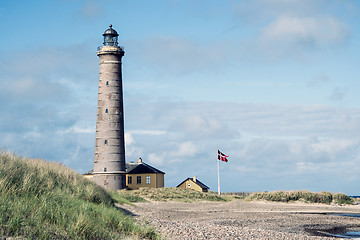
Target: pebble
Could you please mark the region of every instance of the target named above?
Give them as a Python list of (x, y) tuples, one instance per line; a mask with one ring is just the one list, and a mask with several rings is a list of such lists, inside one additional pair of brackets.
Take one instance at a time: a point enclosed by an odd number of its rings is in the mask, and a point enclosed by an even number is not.
[(354, 224), (360, 226), (360, 219), (346, 219), (336, 216), (327, 216), (323, 214), (314, 214), (311, 210), (322, 212), (331, 211), (331, 209), (322, 210), (308, 209), (304, 212), (298, 210), (303, 208), (283, 208), (284, 205), (276, 205), (271, 207), (276, 209), (269, 209), (267, 205), (258, 205), (250, 203), (226, 203), (217, 205), (212, 202), (192, 203), (184, 203), (150, 202), (148, 203), (137, 203), (136, 206), (122, 206), (136, 215), (135, 218), (140, 222), (145, 222), (149, 223), (159, 232), (163, 239), (185, 240), (212, 239), (240, 239), (244, 240), (251, 239), (268, 239), (291, 240), (295, 239), (304, 240), (319, 240), (334, 239), (333, 237), (319, 236), (314, 236), (305, 231), (305, 227), (324, 228)]

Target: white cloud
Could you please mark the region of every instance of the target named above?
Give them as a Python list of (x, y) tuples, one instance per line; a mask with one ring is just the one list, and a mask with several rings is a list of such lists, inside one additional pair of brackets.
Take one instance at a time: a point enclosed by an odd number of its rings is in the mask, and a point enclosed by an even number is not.
[(300, 161), (302, 162), (297, 162), (296, 165), (297, 168), (296, 171), (298, 174), (313, 174), (319, 172), (321, 165), (313, 163), (314, 162), (304, 162)]
[(282, 16), (272, 22), (264, 28), (260, 40), (261, 48), (265, 51), (271, 54), (274, 58), (302, 54), (302, 51), (307, 51), (314, 48), (324, 48), (331, 47), (335, 45), (343, 44), (349, 37), (350, 33), (349, 29), (345, 23), (333, 17), (306, 17)]
[(178, 164), (182, 162), (186, 159), (190, 160), (199, 152), (200, 148), (193, 143), (189, 141), (185, 142), (180, 142), (180, 143), (169, 140), (169, 136), (164, 136), (155, 142), (147, 142), (146, 147), (148, 151), (157, 151), (155, 152), (151, 152), (147, 154), (147, 158), (144, 158), (144, 161), (148, 161), (156, 166), (162, 166), (166, 163), (170, 165), (171, 164)]
[[(139, 158), (144, 158), (143, 153), (144, 155), (144, 149), (143, 149), (138, 141), (137, 136), (136, 136), (131, 132), (127, 131), (126, 133), (125, 131), (125, 147), (126, 157), (126, 161), (131, 162), (135, 161)], [(144, 159), (145, 161), (148, 159)]]
[[(14, 101), (25, 101), (29, 103), (33, 102), (37, 102), (37, 103), (46, 101), (47, 102), (65, 102), (73, 97), (71, 91), (67, 86), (57, 83), (45, 78), (39, 77), (35, 78), (31, 77), (24, 77), (12, 78), (6, 79), (0, 84), (3, 94), (5, 94)], [(12, 83), (10, 86), (8, 83), (10, 80)], [(64, 96), (68, 96), (65, 99)]]
[(162, 135), (166, 134), (166, 131), (160, 130), (143, 130), (137, 129), (139, 130), (132, 130), (128, 133), (134, 134), (141, 135)]
[(165, 154), (161, 153), (151, 153), (149, 154), (148, 155), (148, 159), (150, 164), (154, 164), (156, 167), (156, 165), (161, 166), (163, 166), (166, 160), (166, 158)]
[(125, 135), (124, 133), (126, 147), (127, 147), (131, 146), (134, 142), (134, 139), (131, 133), (129, 132), (125, 132)]
[(348, 37), (349, 31), (345, 23), (338, 20), (332, 17), (326, 17), (318, 18), (310, 17), (304, 18), (283, 16), (270, 23), (264, 30), (262, 38), (262, 41), (283, 44), (283, 43), (296, 46), (304, 44), (308, 45), (325, 46), (341, 43)]
[[(257, 1), (246, 1), (235, 5), (233, 9), (234, 19), (236, 25), (240, 25), (238, 29), (243, 28), (249, 29), (253, 30), (240, 38), (244, 41), (246, 38), (247, 48), (245, 50), (247, 58), (266, 59), (272, 61), (287, 58), (308, 62), (310, 59), (314, 59), (314, 50), (320, 50), (331, 51), (345, 45), (352, 35), (351, 26), (348, 16), (353, 14), (355, 7), (348, 1), (328, 1), (320, 0), (316, 1), (308, 0), (259, 0)], [(333, 9), (339, 9), (336, 13)]]
[(221, 116), (217, 119), (208, 116), (204, 116), (199, 113), (195, 113), (192, 111), (196, 109), (189, 108), (188, 114), (182, 114), (178, 116), (178, 118), (173, 121), (170, 127), (171, 131), (180, 131), (184, 133), (188, 134), (189, 137), (194, 138), (226, 138), (236, 136), (239, 134), (237, 130), (229, 128), (225, 122), (221, 121)]
[(169, 153), (169, 157), (173, 158), (176, 157), (193, 157), (198, 151), (198, 147), (193, 143), (189, 141), (185, 142), (184, 142), (177, 144), (177, 147), (178, 149), (174, 151)]
[(353, 148), (360, 145), (359, 140), (355, 139), (328, 139), (313, 143), (309, 146), (314, 154), (324, 154), (328, 155), (332, 160), (336, 157), (340, 157), (342, 156), (338, 154), (340, 154), (344, 155), (346, 152), (350, 152)]
[(63, 130), (60, 130), (56, 132), (62, 134), (69, 133), (94, 133), (94, 131), (93, 127), (84, 128), (82, 127), (73, 126), (73, 127)]

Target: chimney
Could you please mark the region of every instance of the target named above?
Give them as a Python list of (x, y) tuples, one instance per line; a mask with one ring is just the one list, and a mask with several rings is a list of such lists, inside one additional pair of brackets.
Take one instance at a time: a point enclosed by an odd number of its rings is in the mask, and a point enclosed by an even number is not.
[(193, 181), (196, 182), (196, 176), (193, 176)]
[(139, 158), (138, 161), (138, 163), (142, 163), (142, 158)]

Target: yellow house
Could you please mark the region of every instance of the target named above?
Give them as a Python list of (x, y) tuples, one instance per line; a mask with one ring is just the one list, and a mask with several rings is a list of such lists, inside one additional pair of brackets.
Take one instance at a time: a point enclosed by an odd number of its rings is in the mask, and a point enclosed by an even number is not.
[(208, 192), (209, 187), (208, 187), (197, 179), (196, 180), (196, 176), (192, 177), (194, 178), (188, 178), (186, 179), (177, 186), (179, 188), (183, 188), (190, 189), (201, 192)]
[(139, 158), (138, 162), (134, 162), (126, 163), (126, 183), (127, 189), (136, 189), (144, 187), (153, 188), (159, 188), (164, 187), (164, 177), (165, 173), (143, 162), (141, 158)]
[[(141, 158), (139, 158), (138, 162), (132, 162), (126, 163), (126, 189), (138, 189), (143, 187), (154, 188), (159, 188), (164, 187), (164, 177), (165, 173), (143, 162)], [(92, 170), (82, 175), (86, 178), (91, 179), (93, 176)]]

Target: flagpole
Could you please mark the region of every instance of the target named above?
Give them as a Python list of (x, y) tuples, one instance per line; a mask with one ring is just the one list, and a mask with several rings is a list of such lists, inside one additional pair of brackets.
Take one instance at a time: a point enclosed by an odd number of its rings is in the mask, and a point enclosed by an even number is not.
[(225, 162), (229, 162), (228, 161), (227, 157), (230, 157), (224, 154), (225, 153), (220, 152), (219, 148), (218, 150), (217, 164), (218, 176), (218, 195), (221, 195), (220, 188), (220, 181), (219, 168), (219, 164), (220, 160)]
[(220, 195), (220, 184), (219, 169), (219, 161), (221, 161), (217, 159), (217, 163), (218, 177), (218, 195)]

